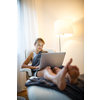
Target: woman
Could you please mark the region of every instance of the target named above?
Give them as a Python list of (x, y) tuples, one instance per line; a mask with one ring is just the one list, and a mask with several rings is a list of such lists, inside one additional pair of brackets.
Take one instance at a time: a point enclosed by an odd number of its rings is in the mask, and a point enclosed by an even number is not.
[[(65, 78), (69, 79), (71, 84), (75, 84), (77, 83), (77, 79), (79, 75), (79, 70), (77, 66), (73, 66), (71, 65), (72, 61), (72, 59), (70, 59), (68, 63), (61, 69), (57, 67), (54, 67), (52, 70), (50, 66), (48, 66), (45, 68), (41, 70), (38, 70), (40, 62), (39, 64), (39, 62), (41, 57), (41, 53), (47, 52), (48, 51), (44, 51), (42, 50), (45, 43), (43, 39), (41, 38), (37, 38), (34, 44), (35, 48), (36, 48), (35, 51), (36, 52), (31, 52), (27, 58), (22, 65), (22, 68), (30, 68), (34, 74), (35, 75), (38, 77), (43, 77), (48, 80), (52, 82), (57, 85), (57, 86), (60, 90), (64, 90), (66, 87), (66, 85)], [(29, 66), (28, 64), (31, 60), (32, 62), (32, 66)], [(37, 69), (34, 73), (33, 69)], [(35, 56), (33, 59), (33, 55)]]

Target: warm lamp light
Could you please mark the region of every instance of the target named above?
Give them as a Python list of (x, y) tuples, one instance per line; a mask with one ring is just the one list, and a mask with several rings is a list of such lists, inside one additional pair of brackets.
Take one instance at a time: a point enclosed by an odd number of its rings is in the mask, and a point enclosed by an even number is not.
[(59, 36), (59, 47), (61, 53), (61, 39), (60, 38), (63, 37), (69, 37), (73, 35), (73, 21), (70, 19), (63, 18), (63, 19), (58, 20), (54, 22), (54, 31), (57, 38)]

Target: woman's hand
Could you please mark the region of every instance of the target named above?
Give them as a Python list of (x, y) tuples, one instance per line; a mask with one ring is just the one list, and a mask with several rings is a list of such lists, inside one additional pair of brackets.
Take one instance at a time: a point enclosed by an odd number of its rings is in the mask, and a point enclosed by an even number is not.
[(40, 67), (38, 66), (30, 66), (30, 69), (38, 69)]
[(38, 69), (39, 67), (39, 65), (34, 68)]

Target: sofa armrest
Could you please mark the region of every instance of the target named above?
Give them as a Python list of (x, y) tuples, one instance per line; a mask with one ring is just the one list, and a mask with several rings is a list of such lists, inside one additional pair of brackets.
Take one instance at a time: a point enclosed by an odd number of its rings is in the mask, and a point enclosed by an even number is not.
[(30, 68), (23, 68), (19, 70), (22, 72), (28, 72), (28, 75), (29, 77), (32, 76), (32, 73)]

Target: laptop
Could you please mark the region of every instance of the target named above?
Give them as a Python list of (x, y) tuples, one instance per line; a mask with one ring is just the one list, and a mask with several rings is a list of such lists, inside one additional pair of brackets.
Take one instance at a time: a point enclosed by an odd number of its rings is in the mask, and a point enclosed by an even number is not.
[(66, 52), (61, 52), (59, 53), (42, 53), (41, 56), (40, 64), (39, 69), (40, 70), (48, 66), (52, 67), (50, 68), (57, 67), (61, 67), (65, 56)]

